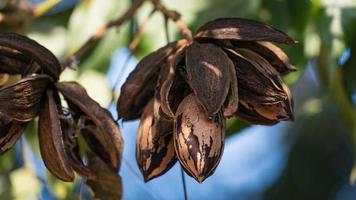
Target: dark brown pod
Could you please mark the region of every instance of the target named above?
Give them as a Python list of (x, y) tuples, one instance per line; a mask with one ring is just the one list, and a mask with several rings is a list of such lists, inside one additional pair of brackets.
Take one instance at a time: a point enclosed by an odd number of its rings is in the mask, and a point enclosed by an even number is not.
[[(255, 124), (268, 125), (272, 125), (280, 121), (285, 121), (294, 120), (293, 112), (289, 106), (288, 101), (284, 102), (280, 102), (275, 104), (260, 104), (253, 101), (249, 101), (247, 102), (244, 100), (240, 100), (240, 106), (242, 106), (245, 110), (240, 114), (241, 110), (238, 110), (237, 115), (245, 119), (251, 123)], [(251, 120), (256, 119), (255, 123)]]
[(253, 41), (271, 41), (278, 42), (286, 44), (292, 44), (297, 43), (285, 33), (270, 26), (266, 24), (256, 21), (247, 19), (237, 18), (221, 18), (209, 22), (200, 27), (195, 36), (196, 39), (202, 39), (206, 38), (215, 39), (236, 40)]
[(239, 98), (242, 99), (250, 100), (253, 98), (257, 98), (256, 101), (266, 104), (272, 104), (283, 101), (287, 98), (287, 94), (283, 91), (283, 85), (285, 85), (278, 72), (263, 58), (256, 53), (250, 50), (238, 48), (233, 50), (228, 48), (229, 57), (234, 61), (239, 87)]
[(77, 83), (73, 82), (61, 82), (56, 84), (57, 89), (61, 92), (69, 104), (72, 104), (78, 110), (79, 110), (91, 120), (95, 126), (95, 134), (100, 134), (99, 138), (102, 143), (106, 153), (108, 154), (108, 161), (114, 169), (119, 169), (120, 166), (121, 154), (123, 146), (123, 141), (120, 130), (118, 125), (107, 110), (103, 108), (96, 102), (90, 98), (84, 88)]
[(230, 78), (231, 80), (229, 92), (225, 101), (225, 103), (223, 111), (224, 117), (229, 117), (233, 116), (236, 111), (237, 111), (239, 103), (238, 90), (238, 83), (236, 75), (236, 71), (234, 66), (230, 66), (229, 71)]
[(55, 56), (46, 48), (39, 44), (35, 41), (24, 36), (14, 33), (4, 32), (0, 32), (0, 45), (9, 48), (14, 49), (22, 53), (29, 58), (33, 59), (40, 65), (44, 72), (51, 76), (53, 79), (58, 80), (61, 70), (61, 66), (59, 62)]
[(162, 69), (160, 73), (161, 79), (161, 84), (157, 91), (159, 91), (160, 107), (163, 112), (169, 119), (174, 120), (174, 114), (180, 102), (184, 96), (184, 91), (186, 86), (183, 79), (177, 71), (178, 66), (180, 62), (184, 62), (185, 50), (184, 46), (182, 48), (178, 50), (174, 57), (173, 56), (167, 59), (167, 63)]
[(80, 151), (77, 137), (78, 137), (79, 132), (81, 131), (79, 126), (81, 126), (74, 122), (74, 120), (69, 118), (65, 118), (65, 116), (62, 116), (60, 120), (61, 124), (61, 128), (63, 133), (63, 139), (66, 153), (71, 166), (75, 172), (79, 174), (84, 178), (88, 179), (92, 179), (95, 178), (95, 174), (85, 165), (80, 155), (79, 151)]
[(60, 179), (64, 181), (73, 181), (74, 177), (74, 173), (68, 160), (65, 150), (60, 122), (56, 104), (54, 98), (52, 90), (47, 90), (43, 105), (39, 115), (39, 123), (38, 128), (39, 142), (41, 155), (45, 165), (50, 172), (54, 175)]
[(104, 161), (95, 153), (88, 151), (87, 154), (88, 162), (88, 166), (91, 171), (95, 172), (96, 179), (89, 179), (85, 180), (86, 185), (87, 185), (89, 190), (93, 196), (93, 199), (108, 200), (118, 200), (122, 199), (122, 183), (121, 178), (117, 170), (113, 170), (108, 163)]
[(4, 87), (0, 89), (0, 111), (10, 117), (18, 121), (29, 121), (35, 117), (36, 117), (40, 109), (40, 102), (44, 93), (46, 88), (52, 81), (51, 77), (46, 75), (35, 75), (24, 78), (17, 82), (11, 85)]
[(122, 87), (121, 88), (120, 96), (117, 105), (117, 109), (119, 117), (125, 120), (130, 120), (138, 118), (141, 114), (144, 107), (151, 98), (153, 97), (154, 93), (152, 89), (156, 86), (156, 84), (161, 66), (165, 61), (168, 57), (175, 53), (178, 49), (187, 44), (187, 40), (183, 40), (185, 39), (170, 43), (145, 57), (137, 64), (136, 68), (132, 71)]
[(7, 116), (2, 113), (0, 113), (0, 154), (2, 154), (11, 148), (18, 140), (21, 136), (25, 130), (27, 126), (27, 122), (20, 122), (13, 120)]
[(270, 42), (244, 42), (240, 41), (238, 42), (233, 42), (234, 46), (238, 48), (244, 48), (249, 49), (257, 53), (267, 60), (281, 75), (285, 75), (291, 72), (296, 71), (296, 68), (291, 64), (289, 59), (287, 55), (284, 52), (284, 51), (272, 43)]
[(4, 47), (0, 47), (0, 72), (10, 74), (23, 74), (30, 62), (29, 58), (28, 58), (21, 53)]
[(230, 80), (229, 69), (233, 66), (232, 62), (222, 49), (212, 44), (202, 44), (195, 42), (188, 47), (186, 51), (186, 61), (187, 81), (190, 87), (203, 107), (207, 112), (209, 116), (215, 115), (221, 108), (225, 100), (228, 93), (230, 84)]
[(280, 122), (278, 120), (274, 120), (268, 119), (261, 115), (253, 109), (246, 108), (244, 105), (240, 103), (238, 109), (238, 110), (235, 114), (243, 120), (251, 124), (264, 125), (271, 126), (276, 124)]
[(206, 115), (204, 110), (198, 102), (193, 94), (191, 94), (184, 99), (179, 106), (176, 115), (176, 119), (174, 129), (174, 142), (177, 156), (181, 164), (185, 171), (200, 183), (204, 181), (208, 177), (213, 174), (222, 156), (224, 145), (225, 128), (224, 119), (221, 112), (218, 113), (210, 119)]
[(136, 145), (136, 157), (138, 165), (144, 177), (145, 181), (148, 181), (163, 174), (171, 168), (175, 163), (177, 159), (176, 159), (173, 141), (173, 121), (167, 121), (161, 118), (156, 114), (155, 115), (154, 109), (159, 109), (159, 102), (153, 99), (146, 105), (146, 106), (141, 118), (140, 126), (139, 126)]

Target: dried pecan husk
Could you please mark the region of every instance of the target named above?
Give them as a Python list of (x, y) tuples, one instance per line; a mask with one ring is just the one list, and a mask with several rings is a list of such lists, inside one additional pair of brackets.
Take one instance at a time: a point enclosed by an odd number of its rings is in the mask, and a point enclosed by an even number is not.
[(261, 115), (253, 109), (249, 109), (244, 106), (244, 105), (240, 103), (238, 109), (238, 110), (235, 114), (243, 120), (249, 123), (254, 124), (271, 126), (276, 124), (280, 122), (277, 120), (269, 119)]
[(37, 62), (44, 72), (49, 75), (55, 80), (58, 80), (62, 69), (60, 64), (56, 57), (47, 49), (33, 40), (15, 33), (4, 32), (0, 32), (0, 46), (10, 48), (18, 51), (30, 59), (32, 59)]
[(11, 148), (21, 136), (25, 130), (27, 126), (27, 122), (20, 122), (12, 119), (4, 114), (0, 112), (0, 154), (2, 154)]
[(268, 61), (252, 51), (247, 49), (235, 48), (236, 52), (232, 51), (235, 58), (236, 68), (239, 85), (239, 98), (240, 104), (243, 108), (243, 113), (238, 115), (251, 123), (271, 125), (283, 120), (294, 120), (293, 111), (293, 101), (289, 89), (281, 78), (279, 73), (274, 69)]
[(89, 179), (85, 180), (85, 182), (94, 199), (113, 200), (120, 200), (122, 197), (122, 184), (120, 176), (117, 171), (112, 169), (109, 164), (102, 160), (96, 153), (88, 151), (87, 154), (88, 162), (88, 166), (92, 172), (95, 172), (96, 179)]
[(227, 51), (229, 54), (230, 58), (234, 61), (239, 88), (239, 99), (246, 98), (244, 99), (249, 100), (256, 97), (258, 102), (268, 104), (272, 104), (277, 103), (283, 101), (287, 98), (287, 95), (283, 89), (283, 85), (285, 85), (278, 72), (263, 58), (256, 53), (247, 49), (238, 48), (234, 49), (228, 49)]
[(40, 109), (40, 103), (45, 90), (52, 81), (52, 77), (45, 75), (36, 75), (32, 76), (26, 77), (15, 83), (7, 86), (2, 87), (0, 90), (0, 111), (10, 117), (18, 121), (29, 121), (35, 117), (36, 117)]
[(256, 21), (247, 19), (237, 18), (220, 18), (209, 22), (201, 26), (194, 37), (199, 40), (207, 38), (216, 39), (234, 40), (253, 41), (272, 41), (287, 44), (293, 44), (296, 42), (285, 33), (272, 27), (272, 26)]
[(160, 101), (160, 108), (166, 118), (173, 120), (174, 118), (174, 114), (179, 104), (185, 95), (186, 84), (182, 77), (177, 72), (179, 67), (182, 62), (184, 63), (185, 53), (186, 48), (181, 47), (174, 56), (169, 57), (165, 65), (160, 72), (161, 81), (158, 83), (160, 84), (157, 89)]
[(200, 103), (206, 111), (209, 116), (212, 116), (219, 112), (225, 100), (228, 93), (230, 84), (230, 80), (229, 69), (233, 66), (232, 62), (223, 50), (219, 47), (215, 45), (211, 44), (202, 44), (194, 42), (187, 48), (186, 53), (186, 61), (187, 81), (190, 87), (193, 91), (197, 98)]
[[(175, 42), (170, 43), (145, 57), (137, 64), (136, 68), (132, 71), (122, 87), (121, 88), (120, 96), (117, 105), (117, 109), (119, 117), (125, 120), (130, 120), (138, 118), (141, 114), (144, 107), (153, 96), (154, 92), (149, 91), (144, 87), (151, 86), (155, 88), (158, 77), (159, 72), (162, 65), (170, 55), (171, 56), (176, 53), (177, 50), (183, 46), (187, 45), (188, 41), (183, 39)], [(146, 94), (144, 98), (137, 98), (143, 93)], [(137, 102), (140, 99), (142, 101)]]
[(63, 139), (66, 153), (71, 166), (75, 172), (79, 174), (84, 178), (88, 179), (92, 179), (95, 178), (95, 174), (85, 165), (80, 155), (80, 150), (78, 138), (79, 132), (81, 131), (75, 121), (68, 116), (61, 116), (60, 123), (61, 123), (61, 127), (63, 134)]
[(270, 42), (263, 41), (255, 42), (237, 41), (233, 41), (232, 43), (235, 47), (240, 48), (244, 48), (249, 49), (257, 53), (268, 61), (282, 76), (294, 71), (296, 71), (296, 68), (291, 64), (289, 59), (287, 55), (284, 52), (284, 51), (272, 43)]
[(13, 75), (18, 74), (23, 74), (30, 62), (30, 59), (26, 57), (26, 56), (19, 52), (8, 48), (2, 47), (0, 47), (0, 72), (9, 74)]
[(74, 181), (74, 173), (65, 151), (65, 149), (61, 127), (56, 103), (55, 102), (55, 98), (52, 90), (47, 90), (45, 98), (39, 116), (39, 121), (38, 130), (40, 150), (44, 163), (48, 170), (54, 175), (58, 178), (64, 181)]
[(121, 154), (123, 146), (123, 140), (118, 125), (115, 121), (112, 116), (107, 110), (103, 108), (96, 102), (89, 97), (84, 88), (75, 82), (60, 82), (55, 84), (57, 89), (61, 92), (69, 105), (75, 106), (77, 110), (79, 110), (92, 121), (93, 125), (95, 129), (93, 134), (96, 136), (101, 143), (106, 153), (108, 158), (107, 162), (115, 169), (119, 169), (120, 166)]
[(146, 106), (142, 115), (140, 125), (138, 129), (137, 139), (136, 146), (136, 159), (139, 167), (144, 177), (144, 181), (148, 181), (163, 174), (167, 171), (176, 163), (177, 159), (176, 159), (173, 141), (173, 121), (168, 121), (161, 118), (154, 110), (159, 109), (159, 101), (152, 99)]
[(230, 87), (229, 92), (225, 101), (223, 111), (224, 117), (230, 117), (234, 115), (238, 108), (239, 103), (238, 90), (238, 82), (237, 80), (235, 66), (230, 66), (229, 69), (229, 73), (231, 82), (230, 83)]
[(284, 85), (284, 89), (288, 97), (285, 101), (274, 104), (263, 104), (257, 103), (253, 100), (249, 101), (240, 100), (239, 110), (235, 114), (240, 117), (246, 121), (253, 124), (268, 125), (273, 125), (281, 121), (293, 121), (294, 119), (293, 103), (293, 99), (288, 87)]
[(201, 183), (214, 172), (221, 158), (223, 152), (224, 144), (225, 127), (223, 115), (220, 111), (211, 119), (207, 117), (203, 108), (198, 102), (195, 96), (191, 94), (184, 99), (179, 106), (176, 115), (176, 120), (174, 124), (174, 143), (177, 156), (182, 166), (187, 173)]

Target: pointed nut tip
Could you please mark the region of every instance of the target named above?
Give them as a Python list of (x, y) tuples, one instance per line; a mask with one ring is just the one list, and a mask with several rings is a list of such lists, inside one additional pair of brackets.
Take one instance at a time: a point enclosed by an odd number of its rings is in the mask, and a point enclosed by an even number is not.
[(201, 177), (197, 177), (196, 180), (199, 181), (197, 182), (201, 184), (206, 178), (206, 177), (199, 176)]
[(151, 178), (147, 176), (144, 176), (144, 182), (146, 183), (151, 180)]

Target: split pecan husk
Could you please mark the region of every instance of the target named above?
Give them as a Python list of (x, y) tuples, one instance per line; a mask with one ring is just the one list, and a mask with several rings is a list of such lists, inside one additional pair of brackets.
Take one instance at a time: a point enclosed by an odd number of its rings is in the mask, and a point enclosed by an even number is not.
[[(115, 187), (120, 187), (121, 181), (117, 173), (120, 167), (123, 140), (118, 125), (109, 112), (92, 99), (81, 85), (75, 82), (59, 82), (59, 77), (63, 69), (55, 56), (47, 49), (33, 40), (17, 34), (0, 32), (0, 74), (17, 77), (14, 81), (1, 84), (0, 89), (0, 154), (11, 148), (20, 137), (26, 128), (27, 123), (38, 116), (38, 133), (40, 152), (45, 165), (52, 174), (63, 181), (73, 181), (76, 173), (83, 177), (94, 192), (102, 189), (102, 181), (109, 173), (113, 178)], [(93, 160), (102, 160), (100, 170), (94, 162), (85, 163), (84, 159)], [(61, 105), (65, 100), (68, 108)], [(80, 146), (80, 142), (86, 145)], [(79, 152), (85, 152), (84, 156)]]
[[(117, 106), (119, 117), (126, 121), (141, 118), (141, 123), (138, 133), (138, 151), (136, 152), (139, 166), (146, 180), (159, 176), (170, 168), (162, 165), (164, 159), (157, 155), (157, 149), (171, 150), (171, 140), (173, 140), (176, 155), (181, 165), (188, 174), (200, 182), (212, 175), (218, 164), (223, 152), (225, 128), (224, 119), (235, 116), (252, 124), (272, 125), (284, 121), (294, 120), (292, 95), (288, 87), (281, 77), (296, 70), (282, 49), (272, 43), (275, 42), (289, 45), (297, 43), (285, 33), (261, 22), (238, 18), (224, 18), (211, 21), (199, 28), (192, 41), (183, 39), (170, 43), (142, 59), (123, 85)], [(156, 143), (165, 135), (166, 130), (154, 128), (161, 124), (174, 124), (173, 137), (167, 137), (167, 143)], [(160, 161), (152, 165), (153, 158)], [(152, 101), (156, 101), (158, 106), (152, 106)], [(170, 160), (174, 156), (170, 154)]]

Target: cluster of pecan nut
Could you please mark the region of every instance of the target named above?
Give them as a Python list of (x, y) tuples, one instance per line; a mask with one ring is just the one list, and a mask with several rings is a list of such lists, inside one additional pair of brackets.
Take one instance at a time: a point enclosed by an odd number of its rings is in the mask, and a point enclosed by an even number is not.
[[(98, 162), (92, 164), (91, 159), (100, 158), (108, 170), (116, 174), (120, 166), (122, 147), (123, 143), (119, 127), (109, 112), (88, 96), (84, 88), (76, 82), (59, 82), (59, 77), (63, 69), (55, 56), (47, 49), (33, 40), (26, 37), (13, 33), (0, 32), (0, 74), (16, 77), (14, 80), (8, 79), (0, 87), (0, 155), (11, 148), (22, 135), (30, 121), (38, 116), (38, 133), (40, 152), (45, 165), (52, 174), (64, 181), (73, 181), (76, 172), (87, 180), (95, 182), (103, 169), (97, 169)], [(87, 143), (85, 150), (79, 146), (80, 137)], [(88, 163), (84, 162), (80, 151), (85, 152)], [(63, 107), (65, 101), (68, 107)], [(65, 98), (62, 102), (60, 95)]]
[(246, 121), (255, 124), (272, 125), (285, 120), (293, 120), (293, 101), (289, 89), (280, 77), (295, 70), (285, 53), (271, 42), (275, 42), (294, 45), (295, 41), (286, 34), (268, 25), (256, 21), (237, 18), (223, 18), (206, 23), (197, 32), (192, 41), (184, 39), (170, 43), (145, 57), (141, 60), (122, 86), (117, 108), (120, 117), (125, 120), (141, 119), (137, 137), (136, 154), (137, 162), (146, 182), (161, 175), (171, 168), (178, 160), (185, 171), (200, 183), (213, 174), (221, 158), (224, 146), (225, 124), (225, 118), (237, 116)]

